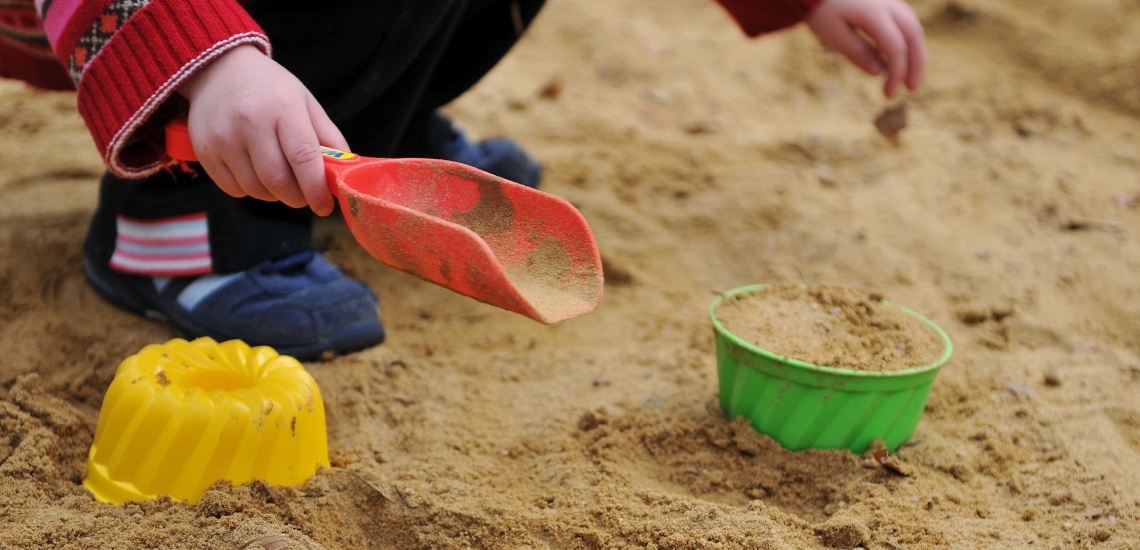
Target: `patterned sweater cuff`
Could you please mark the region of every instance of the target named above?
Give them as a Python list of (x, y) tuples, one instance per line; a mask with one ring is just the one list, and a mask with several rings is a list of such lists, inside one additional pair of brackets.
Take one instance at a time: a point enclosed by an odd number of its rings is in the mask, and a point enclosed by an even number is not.
[(233, 0), (154, 0), (146, 3), (135, 0), (113, 0), (105, 14), (121, 6), (132, 7), (143, 4), (132, 12), (118, 15), (121, 25), (109, 30), (101, 17), (78, 43), (68, 65), (74, 78), (78, 77), (78, 107), (109, 170), (122, 177), (142, 177), (158, 171), (168, 160), (163, 152), (162, 123), (185, 108), (185, 101), (174, 92), (189, 76), (226, 51), (244, 44), (255, 44), (267, 54), (271, 51), (268, 39), (253, 19)]
[(734, 18), (746, 34), (751, 37), (783, 29), (794, 25), (802, 21), (821, 0), (717, 0)]

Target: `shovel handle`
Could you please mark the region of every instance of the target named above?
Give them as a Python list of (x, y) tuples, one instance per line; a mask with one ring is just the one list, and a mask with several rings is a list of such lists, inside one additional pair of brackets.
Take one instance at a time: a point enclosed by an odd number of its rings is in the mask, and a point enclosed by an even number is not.
[(187, 117), (180, 117), (169, 122), (165, 128), (166, 152), (168, 156), (174, 159), (182, 161), (198, 161), (189, 135)]
[[(182, 161), (197, 161), (197, 157), (194, 151), (192, 142), (189, 133), (187, 116), (176, 118), (169, 122), (165, 128), (166, 152), (169, 157)], [(321, 151), (328, 169), (337, 164), (349, 164), (359, 162), (364, 158), (354, 153), (321, 146)]]

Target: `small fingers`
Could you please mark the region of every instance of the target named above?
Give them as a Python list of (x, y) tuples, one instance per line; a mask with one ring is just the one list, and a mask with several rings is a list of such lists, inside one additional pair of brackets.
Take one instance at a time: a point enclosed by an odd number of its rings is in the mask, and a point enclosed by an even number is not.
[(272, 201), (277, 200), (260, 183), (248, 157), (245, 146), (239, 139), (234, 139), (233, 132), (226, 128), (213, 128), (207, 124), (198, 122), (194, 117), (195, 113), (192, 108), (191, 116), (190, 133), (195, 153), (199, 163), (213, 182), (225, 193), (236, 198), (249, 196), (262, 200)]
[(821, 23), (821, 28), (813, 29), (827, 47), (845, 56), (854, 64), (869, 74), (874, 75), (880, 74), (884, 69), (883, 63), (877, 50), (857, 33), (854, 29), (841, 19), (834, 19)]
[(333, 201), (327, 185), (323, 157), (314, 125), (308, 116), (284, 118), (278, 122), (277, 135), (281, 149), (292, 170), (305, 201), (317, 215), (326, 216), (333, 211)]
[(207, 159), (199, 155), (199, 162), (202, 168), (214, 183), (225, 193), (236, 198), (241, 198), (249, 195), (243, 190), (225, 164), (219, 159), (212, 156)]
[(276, 136), (270, 134), (268, 139), (260, 139), (250, 144), (250, 157), (253, 169), (260, 184), (278, 200), (293, 208), (300, 208), (307, 204), (305, 197), (299, 188), (291, 166), (277, 141)]
[(908, 61), (907, 43), (902, 32), (891, 16), (884, 15), (867, 21), (863, 28), (876, 43), (880, 52), (886, 57), (888, 64), (888, 74), (883, 93), (888, 97), (893, 97), (897, 87), (907, 73)]
[(917, 89), (922, 79), (926, 58), (926, 50), (924, 32), (922, 25), (912, 10), (908, 8), (904, 8), (895, 11), (892, 15), (906, 42), (909, 62), (905, 83), (912, 91)]
[(229, 155), (224, 159), (225, 166), (236, 181), (238, 186), (250, 197), (269, 202), (274, 202), (279, 199), (261, 184), (260, 180), (247, 152), (243, 150)]
[[(195, 154), (201, 167), (215, 184), (225, 193), (236, 198), (248, 196), (248, 194), (242, 187), (226, 165), (225, 160), (218, 153), (217, 141), (210, 139), (208, 132), (193, 132), (198, 126), (191, 126), (191, 137)], [(224, 146), (219, 148), (223, 152), (229, 150)]]

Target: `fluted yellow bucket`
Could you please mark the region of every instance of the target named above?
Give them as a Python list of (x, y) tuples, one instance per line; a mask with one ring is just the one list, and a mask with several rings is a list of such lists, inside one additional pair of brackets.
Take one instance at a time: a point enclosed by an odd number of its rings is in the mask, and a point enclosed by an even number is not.
[(236, 340), (219, 344), (208, 337), (189, 342), (178, 338), (161, 345), (150, 345), (121, 363), (104, 399), (89, 456), (83, 485), (100, 501), (116, 503), (165, 495), (194, 504), (211, 484), (223, 479), (237, 485), (258, 478), (275, 485), (298, 485), (329, 464), (323, 402), (317, 384), (297, 360), (266, 347), (253, 347)]

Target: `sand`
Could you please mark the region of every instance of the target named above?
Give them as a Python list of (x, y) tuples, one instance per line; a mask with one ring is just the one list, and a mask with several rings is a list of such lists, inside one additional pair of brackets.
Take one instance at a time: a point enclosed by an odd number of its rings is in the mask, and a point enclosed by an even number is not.
[[(38, 94), (13, 83), (0, 83), (0, 400), (0, 546), (7, 548), (660, 548), (821, 548), (859, 544), (873, 549), (1140, 548), (1140, 245), (1140, 87), (1140, 8), (1128, 1), (922, 0), (916, 4), (931, 40), (928, 78), (921, 94), (908, 98), (908, 125), (895, 148), (873, 126), (885, 106), (875, 83), (819, 47), (803, 29), (757, 42), (745, 41), (715, 4), (705, 1), (554, 0), (510, 58), (449, 110), (477, 136), (512, 135), (544, 160), (547, 189), (579, 205), (598, 237), (609, 281), (601, 309), (590, 315), (551, 328), (428, 285), (374, 262), (335, 221), (321, 225), (320, 241), (330, 257), (381, 295), (390, 341), (366, 352), (308, 365), (327, 401), (333, 468), (298, 488), (217, 485), (195, 507), (163, 500), (117, 506), (98, 504), (79, 486), (101, 399), (119, 361), (172, 332), (104, 304), (82, 281), (80, 243), (92, 211), (100, 165), (68, 94)], [(913, 473), (902, 477), (866, 458), (839, 451), (788, 452), (717, 411), (715, 366), (707, 308), (717, 292), (754, 282), (797, 282), (801, 271), (812, 283), (874, 289), (934, 320), (954, 338), (955, 356), (940, 372), (915, 437), (892, 457)]]
[(877, 292), (868, 292), (836, 285), (806, 285), (793, 283), (768, 284), (754, 293), (736, 295), (720, 303), (714, 312), (726, 331), (746, 342), (777, 355), (817, 365), (871, 372), (895, 371), (934, 364), (946, 352), (946, 345), (938, 334), (922, 320), (905, 313), (895, 305), (883, 303), (884, 296)]

